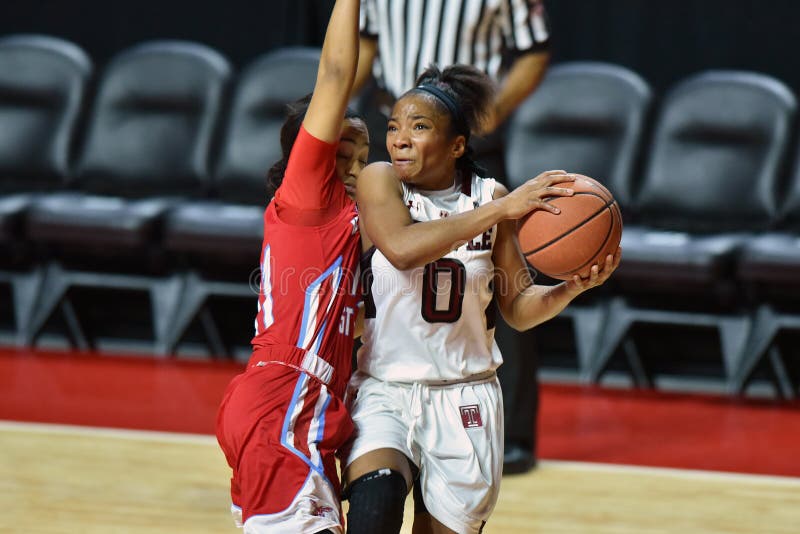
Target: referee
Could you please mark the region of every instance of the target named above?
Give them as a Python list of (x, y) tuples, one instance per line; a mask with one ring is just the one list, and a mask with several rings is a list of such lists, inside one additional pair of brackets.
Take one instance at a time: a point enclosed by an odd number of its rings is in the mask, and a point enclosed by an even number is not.
[[(536, 89), (544, 74), (549, 58), (550, 33), (542, 0), (361, 0), (359, 62), (353, 90), (354, 95), (360, 93), (372, 75), (378, 84), (361, 95), (362, 105), (375, 136), (383, 140), (388, 115), (395, 99), (413, 87), (417, 75), (432, 63), (442, 68), (457, 63), (472, 65), (486, 72), (497, 82), (499, 87), (492, 115), (483, 126), (482, 136), (475, 139), (476, 158), (488, 169), (490, 175), (503, 181), (505, 174), (503, 146), (505, 120)], [(536, 465), (536, 439), (535, 430), (538, 408), (537, 366), (533, 347), (518, 347), (521, 338), (502, 321), (498, 319), (496, 337), (505, 359), (498, 372), (506, 408), (504, 473), (523, 473)], [(378, 142), (371, 146), (371, 160), (389, 160), (384, 143)]]

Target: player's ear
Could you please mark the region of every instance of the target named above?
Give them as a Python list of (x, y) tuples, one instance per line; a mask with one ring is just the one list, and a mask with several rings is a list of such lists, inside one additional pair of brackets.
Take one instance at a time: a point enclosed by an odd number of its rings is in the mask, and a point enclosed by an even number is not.
[(451, 148), (452, 152), (452, 156), (456, 159), (460, 158), (464, 153), (466, 149), (466, 139), (464, 135), (457, 135), (453, 143)]

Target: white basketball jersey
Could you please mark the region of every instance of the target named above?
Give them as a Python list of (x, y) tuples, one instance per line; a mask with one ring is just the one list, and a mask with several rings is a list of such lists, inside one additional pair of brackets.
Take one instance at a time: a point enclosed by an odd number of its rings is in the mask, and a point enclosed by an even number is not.
[[(438, 260), (423, 267), (402, 271), (396, 270), (379, 250), (373, 249), (362, 258), (362, 278), (365, 289), (365, 324), (358, 356), (358, 368), (369, 375), (384, 381), (415, 382), (436, 382), (444, 380), (458, 380), (496, 369), (503, 361), (494, 339), (494, 312), (492, 284), (494, 269), (492, 254), (497, 228), (493, 227)], [(403, 184), (403, 197), (413, 220), (419, 222), (429, 221), (472, 210), (492, 200), (496, 180), (473, 176), (470, 181), (442, 191), (421, 191)]]

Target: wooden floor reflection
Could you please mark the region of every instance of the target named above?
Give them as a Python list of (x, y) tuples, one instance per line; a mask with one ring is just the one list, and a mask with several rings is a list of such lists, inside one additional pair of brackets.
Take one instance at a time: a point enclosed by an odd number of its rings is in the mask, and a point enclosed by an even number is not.
[[(236, 533), (228, 514), (228, 469), (213, 437), (207, 436), (0, 422), (0, 532), (71, 533)], [(636, 533), (795, 533), (800, 531), (800, 479), (562, 462), (543, 462), (532, 474), (505, 477), (497, 509), (484, 530), (485, 534)], [(409, 506), (403, 532), (410, 532)]]

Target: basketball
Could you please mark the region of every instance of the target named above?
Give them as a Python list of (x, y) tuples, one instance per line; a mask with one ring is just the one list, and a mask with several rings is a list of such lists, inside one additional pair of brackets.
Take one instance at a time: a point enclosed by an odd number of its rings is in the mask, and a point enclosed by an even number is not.
[(597, 264), (602, 268), (606, 256), (615, 252), (620, 243), (622, 231), (622, 217), (617, 203), (612, 194), (599, 182), (587, 176), (578, 175), (574, 182), (564, 182), (553, 186), (574, 189), (574, 196), (551, 196), (544, 201), (559, 208), (560, 214), (554, 214), (544, 210), (535, 210), (520, 220), (518, 224), (518, 238), (524, 256), (534, 269), (552, 278), (566, 280), (577, 274), (584, 278), (588, 278), (592, 264)]

